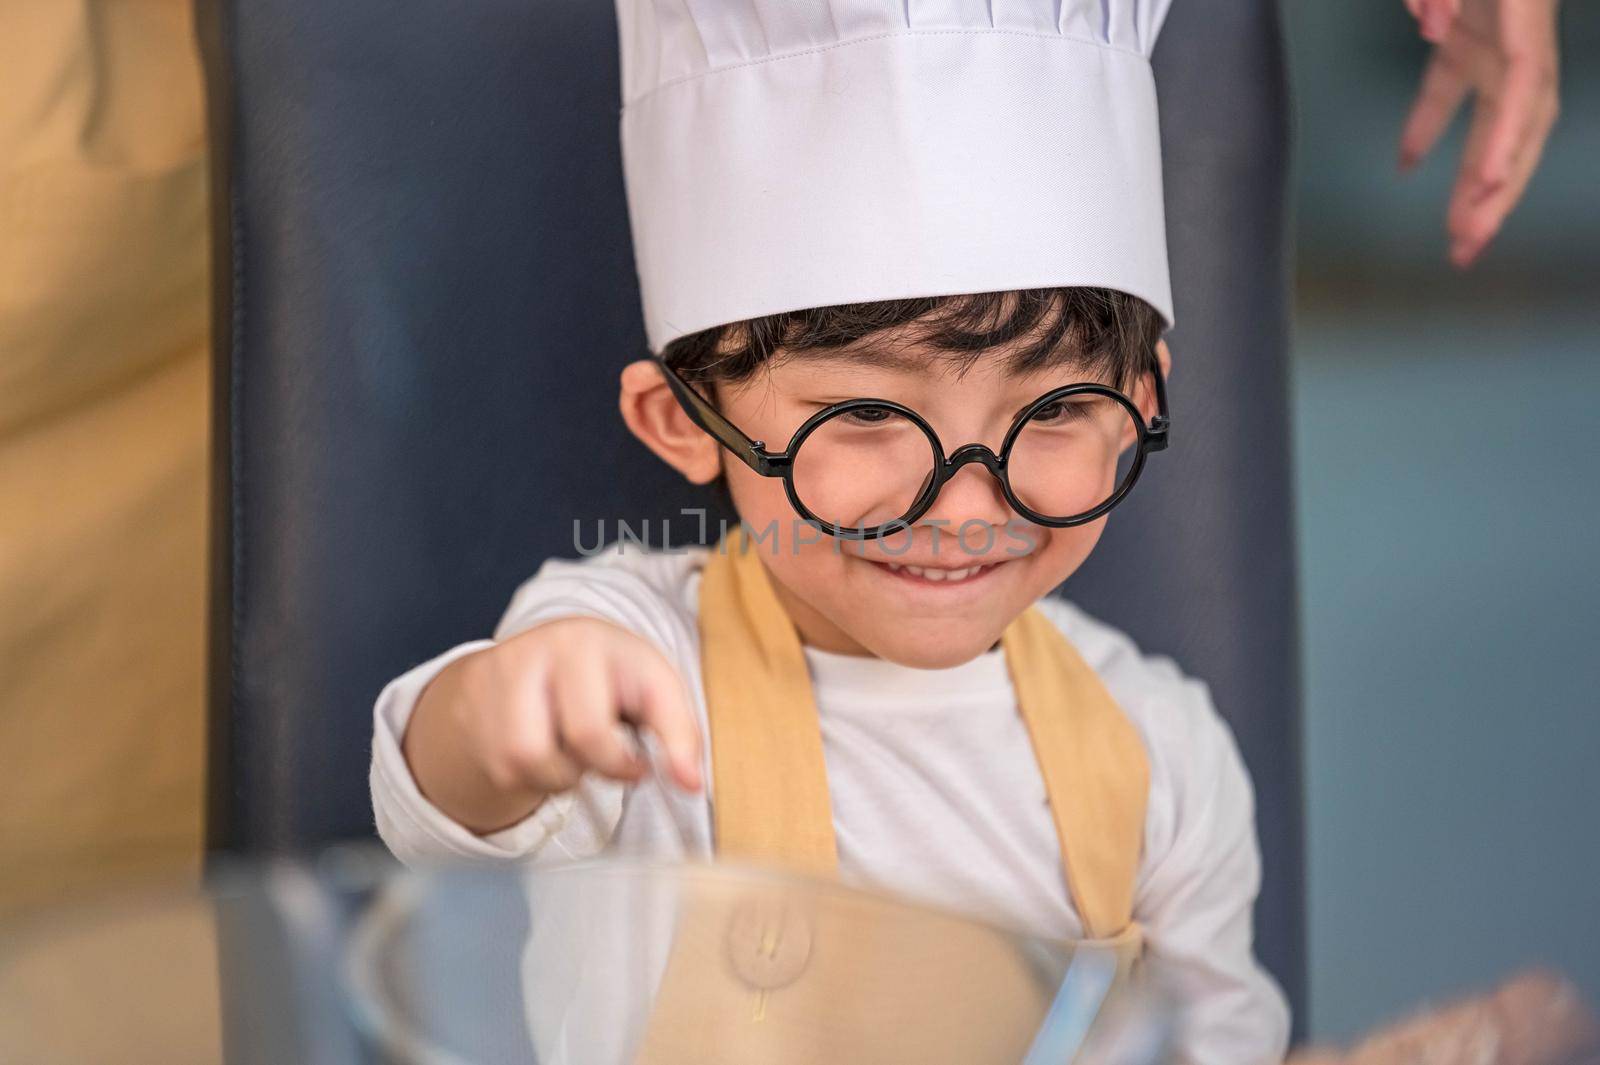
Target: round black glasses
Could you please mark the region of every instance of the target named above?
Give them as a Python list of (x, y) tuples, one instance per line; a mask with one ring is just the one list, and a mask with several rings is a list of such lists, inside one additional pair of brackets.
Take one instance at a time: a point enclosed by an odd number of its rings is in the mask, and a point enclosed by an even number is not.
[(1146, 425), (1134, 401), (1118, 390), (1094, 381), (1067, 385), (1041, 395), (1020, 412), (1006, 434), (998, 454), (983, 444), (968, 443), (947, 456), (932, 426), (915, 410), (890, 400), (858, 398), (828, 405), (804, 420), (782, 452), (773, 452), (741, 431), (674, 370), (652, 354), (676, 398), (692, 420), (759, 475), (783, 479), (788, 498), (800, 516), (837, 538), (871, 540), (909, 527), (930, 508), (944, 485), (967, 463), (979, 462), (999, 481), (1009, 506), (1029, 521), (1048, 527), (1070, 527), (1098, 519), (1128, 495), (1150, 453), (1167, 448), (1170, 422), (1163, 378), (1153, 352), (1150, 359), (1158, 412)]

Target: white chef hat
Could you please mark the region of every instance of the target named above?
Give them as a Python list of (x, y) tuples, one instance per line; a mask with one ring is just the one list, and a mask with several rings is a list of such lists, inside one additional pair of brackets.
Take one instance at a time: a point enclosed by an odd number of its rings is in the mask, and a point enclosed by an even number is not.
[(1171, 0), (616, 0), (621, 56), (624, 175), (648, 341), (656, 353), (675, 338), (713, 326), (790, 310), (876, 300), (1063, 286), (1105, 286), (1144, 298), (1172, 325), (1156, 97), (1149, 57)]

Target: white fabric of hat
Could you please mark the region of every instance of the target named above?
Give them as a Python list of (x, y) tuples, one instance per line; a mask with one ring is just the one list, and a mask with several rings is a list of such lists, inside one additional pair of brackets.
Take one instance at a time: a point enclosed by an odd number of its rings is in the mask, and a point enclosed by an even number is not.
[(621, 60), (624, 175), (648, 341), (653, 351), (686, 334), (716, 325), (796, 309), (886, 299), (1074, 285), (1108, 286), (1147, 299), (1172, 326), (1156, 95), (1149, 58), (1171, 0), (616, 0)]

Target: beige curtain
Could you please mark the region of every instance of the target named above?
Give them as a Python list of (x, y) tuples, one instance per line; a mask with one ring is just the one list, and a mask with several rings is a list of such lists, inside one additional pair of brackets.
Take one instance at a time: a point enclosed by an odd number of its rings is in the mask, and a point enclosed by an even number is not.
[(196, 869), (201, 837), (203, 632), (208, 411), (206, 190), (202, 90), (188, 0), (8, 0), (0, 6), (0, 913), (151, 872)]

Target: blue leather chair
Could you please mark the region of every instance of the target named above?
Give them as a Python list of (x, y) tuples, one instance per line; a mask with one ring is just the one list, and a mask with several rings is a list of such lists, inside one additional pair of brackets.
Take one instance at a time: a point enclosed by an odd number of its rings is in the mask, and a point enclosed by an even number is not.
[[(372, 832), (367, 780), (371, 703), (383, 682), (456, 641), (490, 632), (515, 585), (551, 554), (571, 554), (573, 518), (675, 513), (707, 501), (642, 454), (615, 414), (616, 371), (644, 348), (620, 171), (614, 8), (598, 0), (199, 1), (215, 172), (215, 463), (209, 840), (216, 852), (296, 851)], [(1256, 782), (1266, 877), (1257, 915), (1260, 952), (1299, 1006), (1304, 1003), (1302, 835), (1296, 625), (1286, 384), (1288, 99), (1278, 11), (1272, 0), (1175, 4), (1154, 55), (1162, 106), (1170, 244), (1176, 303), (1173, 448), (1156, 460), (1068, 594), (1207, 681), (1236, 733)]]

